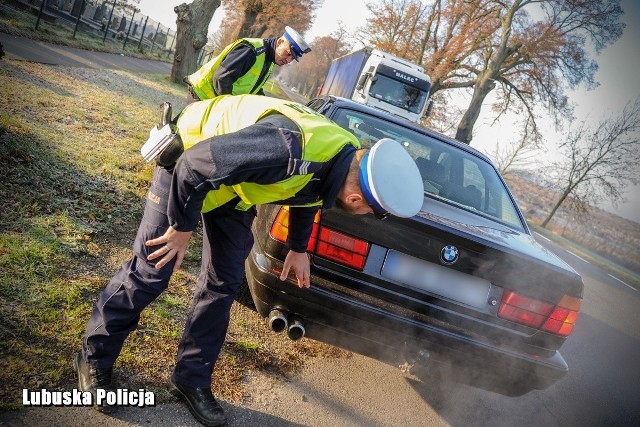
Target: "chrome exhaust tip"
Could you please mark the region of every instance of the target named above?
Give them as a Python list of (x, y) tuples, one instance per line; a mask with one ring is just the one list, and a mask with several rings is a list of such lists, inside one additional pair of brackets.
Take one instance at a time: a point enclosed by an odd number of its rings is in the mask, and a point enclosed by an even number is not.
[(287, 330), (287, 334), (290, 339), (294, 341), (299, 340), (305, 336), (305, 329), (304, 325), (300, 319), (294, 318), (289, 326)]
[(271, 330), (277, 333), (284, 331), (288, 329), (288, 323), (287, 316), (281, 311), (277, 309), (273, 309), (269, 314), (268, 319), (268, 323)]

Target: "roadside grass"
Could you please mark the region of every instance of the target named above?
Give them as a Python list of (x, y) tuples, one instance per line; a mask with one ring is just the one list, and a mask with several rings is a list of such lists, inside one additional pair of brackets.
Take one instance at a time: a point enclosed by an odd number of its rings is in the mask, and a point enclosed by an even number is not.
[(103, 42), (103, 32), (92, 32), (79, 28), (73, 39), (74, 27), (60, 23), (50, 23), (43, 20), (40, 21), (38, 30), (35, 30), (37, 16), (14, 8), (6, 2), (0, 0), (0, 32), (6, 33), (55, 44), (95, 51), (122, 54), (141, 58), (158, 60), (169, 62), (173, 60), (167, 53), (157, 49), (150, 52), (138, 46), (138, 42), (130, 39), (123, 50), (124, 41), (113, 39), (109, 34)]
[[(152, 169), (139, 155), (139, 147), (159, 118), (160, 102), (171, 101), (176, 113), (184, 106), (186, 91), (183, 86), (170, 82), (166, 76), (37, 64), (4, 59), (0, 61), (0, 157), (3, 161), (3, 176), (0, 187), (0, 410), (21, 408), (22, 388), (59, 390), (77, 387), (71, 359), (80, 348), (84, 329), (98, 295), (124, 259), (130, 256), (130, 248), (140, 219)], [(174, 364), (176, 350), (199, 271), (201, 234), (195, 233), (182, 270), (174, 275), (168, 289), (142, 314), (139, 326), (130, 336), (116, 365), (117, 382), (128, 389), (143, 387), (156, 392), (159, 401), (171, 399), (166, 383)], [(288, 376), (298, 370), (306, 357), (325, 356), (344, 357), (347, 353), (310, 340), (294, 343), (269, 331), (265, 322), (254, 312), (234, 303), (228, 337), (214, 374), (214, 393), (224, 399), (238, 403), (245, 396), (244, 385), (253, 370), (265, 371), (275, 375)]]

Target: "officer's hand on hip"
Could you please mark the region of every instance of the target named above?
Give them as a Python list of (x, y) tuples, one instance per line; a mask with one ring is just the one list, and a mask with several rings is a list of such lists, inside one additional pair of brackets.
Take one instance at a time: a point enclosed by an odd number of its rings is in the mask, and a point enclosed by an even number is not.
[(164, 234), (164, 235), (158, 238), (146, 241), (145, 246), (152, 246), (163, 245), (162, 247), (149, 255), (147, 259), (149, 261), (162, 257), (162, 259), (155, 264), (156, 269), (160, 269), (175, 257), (176, 257), (176, 262), (172, 271), (177, 271), (181, 265), (185, 255), (189, 240), (193, 232), (181, 232), (174, 229), (170, 226)]
[(292, 251), (289, 251), (285, 259), (282, 271), (280, 277), (282, 281), (286, 280), (290, 270), (292, 269), (296, 276), (297, 284), (300, 288), (310, 288), (310, 264), (308, 256), (306, 252), (301, 253)]

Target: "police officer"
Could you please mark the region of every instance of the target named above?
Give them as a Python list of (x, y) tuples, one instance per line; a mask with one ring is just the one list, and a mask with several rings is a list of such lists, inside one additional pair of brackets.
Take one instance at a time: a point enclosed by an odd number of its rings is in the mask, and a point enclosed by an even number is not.
[(184, 78), (184, 82), (188, 84), (190, 94), (193, 100), (203, 100), (224, 94), (264, 94), (262, 87), (271, 74), (274, 64), (280, 66), (285, 65), (294, 60), (299, 61), (302, 55), (311, 51), (309, 46), (298, 32), (286, 25), (283, 37), (262, 39), (256, 38), (242, 38), (229, 45), (216, 57), (210, 60), (194, 73)]
[[(133, 247), (133, 257), (125, 262), (101, 294), (86, 328), (82, 349), (74, 360), (81, 390), (95, 393), (98, 388), (112, 389), (112, 368), (128, 334), (136, 328), (141, 311), (165, 289), (173, 272), (180, 268), (192, 232), (201, 219), (203, 226), (203, 250), (201, 271), (177, 355), (177, 362), (170, 380), (176, 394), (184, 401), (196, 419), (207, 426), (224, 425), (226, 418), (211, 391), (211, 375), (227, 332), (230, 308), (243, 280), (244, 262), (253, 244), (252, 226), (256, 204), (273, 203), (290, 205), (290, 233), (287, 244), (289, 249), (280, 278), (284, 281), (293, 270), (299, 287), (310, 287), (310, 264), (305, 252), (317, 209), (336, 205), (353, 214), (392, 214), (403, 217), (416, 215), (423, 203), (423, 186), (419, 171), (403, 147), (389, 139), (379, 141), (369, 150), (361, 150), (357, 139), (349, 132), (305, 106), (290, 101), (254, 95), (218, 96), (188, 105), (181, 114), (176, 125), (185, 149), (176, 164), (164, 168), (157, 166), (146, 199), (145, 211)], [(96, 409), (111, 413), (115, 407), (103, 406)]]

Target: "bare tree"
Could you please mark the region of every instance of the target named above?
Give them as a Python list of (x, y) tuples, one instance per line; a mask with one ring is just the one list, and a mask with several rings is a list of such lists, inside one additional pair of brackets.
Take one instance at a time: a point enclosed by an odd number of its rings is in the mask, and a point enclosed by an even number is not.
[(198, 63), (198, 55), (207, 42), (208, 27), (215, 11), (221, 4), (221, 0), (195, 0), (189, 4), (183, 3), (173, 9), (177, 13), (176, 49), (171, 74), (171, 80), (175, 82), (182, 82), (183, 77), (192, 73), (197, 69)]
[(370, 42), (382, 49), (423, 64), (432, 79), (432, 95), (442, 90), (466, 88), (472, 90), (469, 104), (457, 127), (456, 138), (470, 144), (475, 123), (488, 94), (496, 90), (498, 112), (503, 113), (513, 108), (522, 108), (535, 121), (533, 107), (540, 102), (557, 120), (571, 113), (564, 90), (584, 83), (589, 87), (595, 87), (594, 76), (598, 66), (588, 55), (586, 49), (587, 42), (592, 43), (597, 52), (620, 37), (624, 26), (619, 20), (622, 13), (619, 0), (434, 0), (425, 4), (419, 0), (379, 0), (368, 5), (373, 16), (365, 30)]
[(566, 159), (555, 164), (553, 169), (557, 175), (556, 179), (562, 194), (541, 226), (546, 227), (560, 206), (571, 196), (573, 203), (583, 206), (591, 205), (598, 201), (606, 198), (616, 202), (621, 198), (621, 190), (630, 183), (637, 184), (640, 180), (638, 173), (638, 165), (640, 161), (640, 97), (627, 105), (619, 116), (603, 120), (592, 131), (584, 122), (575, 130), (569, 132), (561, 147)]
[(542, 145), (542, 138), (533, 124), (531, 117), (526, 117), (522, 125), (520, 136), (517, 141), (510, 140), (504, 141), (498, 141), (494, 152), (492, 158), (497, 168), (502, 175), (506, 175), (515, 168), (522, 167), (530, 165), (536, 161)]

